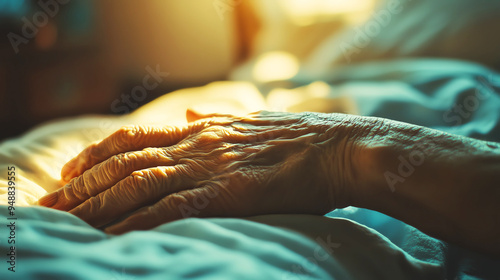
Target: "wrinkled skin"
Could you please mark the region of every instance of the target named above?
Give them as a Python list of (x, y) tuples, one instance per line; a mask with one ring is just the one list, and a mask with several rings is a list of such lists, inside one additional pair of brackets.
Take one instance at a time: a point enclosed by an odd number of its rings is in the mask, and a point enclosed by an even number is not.
[(375, 210), (401, 220), (432, 236), (475, 250), (500, 256), (500, 203), (500, 144), (449, 134), (432, 129), (386, 119), (338, 114), (260, 112), (243, 117), (216, 115), (204, 116), (188, 110), (187, 117), (191, 123), (184, 127), (153, 127), (139, 126), (123, 128), (99, 143), (90, 146), (63, 167), (62, 176), (68, 185), (38, 200), (40, 205), (68, 211), (96, 227), (104, 228), (106, 232), (117, 234), (139, 229), (149, 229), (166, 222), (188, 217), (240, 217), (263, 214), (289, 213), (308, 214), (323, 214), (335, 208), (354, 206)]
[[(345, 192), (349, 170), (345, 170), (346, 150), (342, 144), (348, 134), (336, 129), (337, 137), (332, 137), (332, 122), (342, 123), (347, 116), (308, 113), (298, 114), (261, 112), (242, 117), (226, 115), (200, 115), (188, 110), (187, 117), (191, 123), (184, 127), (158, 127), (138, 126), (124, 127), (99, 143), (90, 146), (65, 165), (62, 171), (62, 178), (70, 183), (40, 200), (38, 204), (71, 212), (95, 227), (105, 228), (106, 232), (118, 234), (137, 229), (149, 229), (169, 221), (189, 217), (228, 216), (235, 217), (274, 213), (300, 213), (323, 214), (347, 203)], [(341, 144), (336, 145), (337, 153), (324, 143), (336, 140)], [(345, 168), (335, 178), (330, 175), (340, 168)], [(335, 160), (325, 154), (338, 154)], [(132, 212), (131, 216), (119, 221)], [(114, 225), (108, 225), (120, 221)]]

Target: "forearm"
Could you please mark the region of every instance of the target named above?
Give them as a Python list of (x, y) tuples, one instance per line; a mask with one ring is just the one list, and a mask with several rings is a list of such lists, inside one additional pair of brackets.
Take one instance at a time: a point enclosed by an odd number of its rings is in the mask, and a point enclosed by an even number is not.
[(365, 122), (370, 129), (349, 137), (347, 141), (353, 141), (346, 146), (350, 150), (351, 182), (349, 197), (349, 205), (375, 210), (399, 219), (418, 228), (427, 234), (470, 248), (492, 253), (500, 254), (500, 162), (500, 144), (492, 143), (448, 134), (430, 129), (387, 120), (368, 118), (361, 118), (361, 122)]

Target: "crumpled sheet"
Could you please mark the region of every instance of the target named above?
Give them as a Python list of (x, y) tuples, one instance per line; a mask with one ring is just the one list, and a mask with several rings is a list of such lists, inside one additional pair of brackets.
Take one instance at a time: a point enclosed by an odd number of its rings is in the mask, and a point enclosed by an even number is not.
[[(149, 231), (134, 232), (115, 237), (109, 236), (65, 212), (39, 207), (25, 207), (17, 209), (16, 249), (17, 257), (16, 272), (8, 271), (5, 262), (0, 271), (0, 279), (194, 279), (375, 279), (420, 279), (415, 276), (439, 280), (440, 270), (438, 266), (419, 261), (409, 256), (375, 232), (365, 227), (346, 220), (304, 215), (283, 215), (254, 217), (260, 223), (239, 219), (187, 219), (166, 224)], [(297, 222), (319, 243), (295, 232), (262, 223), (275, 224), (292, 229)], [(5, 220), (6, 206), (0, 206), (1, 219)], [(2, 242), (1, 251), (8, 253), (6, 246)]]

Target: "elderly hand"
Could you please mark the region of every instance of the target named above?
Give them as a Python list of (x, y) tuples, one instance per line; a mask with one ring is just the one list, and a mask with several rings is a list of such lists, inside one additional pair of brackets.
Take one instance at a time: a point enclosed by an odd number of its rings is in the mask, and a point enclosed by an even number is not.
[(333, 209), (351, 205), (375, 210), (401, 220), (432, 236), (476, 250), (499, 255), (500, 189), (500, 144), (453, 135), (427, 128), (385, 119), (337, 114), (260, 112), (243, 117), (224, 115), (201, 116), (188, 110), (188, 120), (195, 121), (183, 127), (154, 127), (136, 126), (123, 128), (99, 143), (89, 147), (63, 167), (62, 176), (69, 183), (59, 190), (39, 199), (40, 205), (68, 211), (96, 227), (104, 227), (108, 233), (122, 233), (137, 229), (149, 229), (166, 222), (192, 216), (202, 217), (227, 216), (235, 217), (279, 213), (324, 214)]
[(95, 227), (103, 227), (122, 218), (134, 211), (128, 218), (106, 229), (110, 233), (121, 233), (137, 229), (148, 229), (169, 221), (192, 216), (202, 217), (215, 216), (246, 216), (273, 213), (305, 213), (324, 214), (337, 207), (346, 207), (348, 185), (353, 183), (349, 166), (351, 149), (347, 149), (350, 121), (347, 115), (340, 115), (308, 113), (283, 113), (261, 112), (242, 117), (223, 115), (200, 116), (188, 110), (188, 121), (194, 121), (183, 127), (160, 127), (138, 126), (124, 127), (99, 143), (90, 146), (63, 167), (62, 178), (70, 183), (55, 192), (47, 195), (39, 200), (39, 205), (67, 211), (79, 217)]

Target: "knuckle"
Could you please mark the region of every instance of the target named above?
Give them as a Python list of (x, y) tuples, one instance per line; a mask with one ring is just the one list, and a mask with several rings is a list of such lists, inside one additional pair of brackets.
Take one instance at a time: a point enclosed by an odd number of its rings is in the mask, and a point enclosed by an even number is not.
[(109, 163), (113, 163), (114, 160), (109, 160), (102, 164), (96, 165), (94, 166), (83, 174), (83, 182), (89, 189), (93, 186), (97, 188), (97, 186), (103, 186), (112, 181), (114, 177), (118, 174), (119, 168), (114, 166)]
[(146, 127), (137, 125), (131, 125), (127, 126), (124, 126), (119, 129), (116, 134), (119, 137), (115, 137), (114, 140), (115, 140), (113, 144), (118, 147), (122, 147), (127, 146), (132, 142), (140, 142), (144, 136), (145, 135), (146, 135), (148, 130)]
[(119, 154), (113, 156), (107, 160), (105, 164), (101, 167), (100, 173), (117, 174), (121, 170), (127, 165), (129, 161), (129, 157), (125, 154)]
[(166, 171), (169, 169), (161, 168), (152, 168), (154, 169), (149, 169), (145, 170), (147, 173), (148, 178), (150, 182), (154, 185), (159, 186), (167, 176), (167, 175)]
[(167, 126), (163, 127), (151, 125), (127, 125), (129, 126), (124, 126), (117, 131), (112, 143), (119, 148), (130, 146), (130, 142), (131, 143), (147, 144), (149, 140), (154, 139), (161, 139), (167, 142), (174, 142), (174, 140), (186, 130), (182, 127)]
[(88, 198), (92, 196), (93, 194), (91, 190), (88, 186), (95, 185), (96, 181), (92, 174), (91, 175), (92, 172), (87, 171), (80, 175), (81, 176), (75, 178), (69, 183), (71, 187), (70, 186), (69, 190), (73, 195), (75, 197), (81, 200), (87, 199)]
[(191, 123), (190, 125), (186, 126), (166, 126), (162, 128), (162, 130), (168, 137), (173, 138), (176, 136), (184, 135), (186, 132), (191, 133), (192, 125)]
[(82, 201), (88, 198), (89, 197), (86, 197), (79, 192), (75, 190), (75, 180), (77, 179), (73, 179), (65, 186), (61, 189), (63, 197), (70, 200), (77, 200)]
[(99, 159), (101, 154), (99, 142), (95, 142), (91, 144), (86, 148), (86, 157), (90, 162), (94, 162), (98, 160)]
[(130, 178), (129, 180), (131, 184), (132, 185), (136, 187), (140, 186), (148, 183), (152, 176), (150, 171), (149, 169), (146, 169), (142, 170), (135, 171), (128, 177)]
[(88, 212), (91, 213), (97, 213), (101, 209), (104, 204), (104, 200), (102, 195), (101, 195), (90, 198), (88, 201)]
[(193, 138), (194, 142), (198, 145), (203, 144), (205, 145), (209, 144), (216, 145), (220, 145), (228, 141), (236, 140), (240, 139), (243, 135), (242, 133), (237, 131), (231, 126), (226, 127), (224, 126), (215, 125), (215, 126), (206, 127), (199, 133)]
[(152, 170), (153, 169), (142, 169), (144, 170), (134, 171), (129, 177), (129, 184), (133, 187), (135, 192), (139, 195), (145, 196), (149, 196), (153, 195), (154, 196), (159, 195), (158, 193), (162, 182), (162, 180), (165, 176), (162, 172), (156, 169)]
[(220, 128), (218, 127), (210, 127), (206, 129), (201, 133), (200, 132), (199, 137), (197, 137), (198, 142), (205, 143), (207, 143), (219, 141), (221, 140), (220, 132)]
[(128, 125), (121, 127), (117, 132), (117, 136), (118, 134), (119, 138), (126, 139), (133, 137), (138, 134), (139, 129), (138, 126), (134, 125)]
[(144, 160), (148, 160), (160, 157), (161, 153), (160, 149), (154, 148), (147, 148), (143, 150), (138, 152), (129, 152), (115, 155), (108, 159), (103, 166), (101, 171), (111, 174), (120, 174), (122, 170), (129, 168), (133, 168), (138, 161)]
[(214, 125), (207, 127), (202, 131), (207, 132), (213, 132), (217, 133), (224, 130), (225, 128), (224, 126), (218, 125)]
[(230, 145), (224, 145), (221, 149), (220, 147), (219, 153), (217, 156), (218, 163), (219, 162), (231, 162), (237, 160), (241, 157), (241, 154), (234, 149), (234, 146)]
[(163, 148), (151, 148), (149, 147), (144, 149), (140, 152), (132, 154), (132, 155), (138, 159), (146, 159), (151, 160), (163, 158), (167, 157), (166, 150)]

